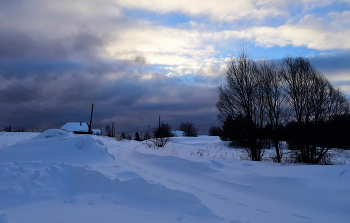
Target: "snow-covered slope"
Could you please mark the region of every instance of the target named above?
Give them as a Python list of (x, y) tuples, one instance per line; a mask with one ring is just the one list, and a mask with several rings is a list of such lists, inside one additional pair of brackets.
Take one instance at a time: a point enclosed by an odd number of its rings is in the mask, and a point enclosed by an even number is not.
[(114, 157), (108, 153), (107, 149), (100, 140), (95, 140), (89, 135), (76, 135), (72, 133), (60, 130), (51, 129), (46, 131), (39, 135), (29, 140), (18, 143), (12, 146), (6, 147), (1, 149), (0, 162), (29, 161), (52, 161), (73, 164), (85, 165), (98, 162), (101, 163), (112, 161)]
[(226, 142), (221, 142), (218, 137), (205, 136), (194, 138), (175, 137), (165, 148), (154, 149), (149, 142), (123, 141), (119, 142), (114, 139), (100, 136), (78, 135), (57, 130), (48, 130), (34, 138), (0, 149), (0, 222), (159, 222), (224, 222), (228, 223), (319, 222), (349, 222), (350, 216), (349, 208), (350, 200), (350, 165), (324, 166), (290, 165), (281, 165), (268, 162), (255, 162), (238, 160), (240, 151), (227, 148)]
[(32, 138), (40, 134), (41, 133), (31, 132), (0, 132), (0, 149), (4, 147), (6, 147)]

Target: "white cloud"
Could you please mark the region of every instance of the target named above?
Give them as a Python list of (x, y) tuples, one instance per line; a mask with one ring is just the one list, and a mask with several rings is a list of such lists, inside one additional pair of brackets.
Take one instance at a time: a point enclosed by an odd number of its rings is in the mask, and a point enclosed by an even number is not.
[[(320, 6), (325, 6), (335, 2), (332, 0), (259, 0), (179, 0), (175, 1), (153, 0), (116, 0), (120, 6), (135, 9), (141, 9), (165, 14), (172, 12), (183, 13), (192, 16), (208, 16), (215, 21), (222, 21), (231, 22), (237, 20), (260, 20), (269, 17), (273, 17), (280, 16), (285, 17), (289, 15), (288, 8), (289, 6), (300, 5), (305, 9), (311, 9)], [(343, 2), (348, 0), (339, 0)]]
[(350, 12), (343, 12), (341, 13), (330, 13), (323, 17), (317, 17), (314, 15), (306, 15), (295, 24), (289, 22), (284, 25), (277, 27), (262, 26), (239, 30), (226, 30), (218, 32), (209, 32), (204, 35), (211, 35), (212, 40), (216, 42), (227, 41), (234, 39), (245, 39), (250, 40), (263, 47), (269, 47), (278, 46), (283, 47), (288, 45), (292, 45), (297, 47), (304, 46), (312, 49), (323, 50), (327, 50), (342, 49), (346, 50), (350, 49), (350, 30), (348, 26), (349, 22), (349, 18), (347, 16)]
[(137, 54), (146, 55), (148, 64), (159, 64), (167, 67), (172, 66), (172, 73), (176, 73), (179, 75), (183, 75), (192, 73), (197, 74), (214, 76), (222, 73), (221, 68), (223, 61), (215, 59), (213, 55), (217, 53), (215, 46), (212, 41), (213, 34), (194, 30), (182, 29), (148, 25), (149, 26), (135, 27), (131, 27), (118, 34), (114, 42), (110, 44), (107, 49), (106, 58), (111, 57), (117, 59), (123, 59), (132, 57), (133, 54)]
[[(94, 34), (103, 40), (103, 50), (96, 52), (98, 58), (109, 60), (117, 59), (124, 60), (134, 60), (133, 64), (143, 66), (145, 63), (162, 67), (173, 67), (167, 75), (175, 75), (196, 74), (212, 76), (221, 75), (225, 72), (226, 66), (225, 58), (215, 58), (220, 53), (216, 47), (219, 43), (230, 47), (230, 43), (244, 39), (250, 40), (261, 46), (267, 47), (292, 45), (297, 46), (304, 46), (318, 50), (337, 49), (350, 49), (350, 29), (350, 12), (330, 12), (324, 17), (318, 17), (314, 15), (306, 15), (297, 22), (289, 21), (284, 25), (277, 27), (262, 26), (258, 27), (250, 27), (240, 30), (228, 30), (218, 31), (209, 24), (210, 31), (201, 21), (195, 20), (190, 21), (187, 26), (180, 26), (176, 28), (161, 26), (157, 26), (147, 20), (131, 20), (122, 14), (122, 7), (148, 10), (159, 13), (179, 12), (194, 16), (207, 16), (216, 21), (232, 21), (240, 19), (246, 20), (289, 15), (288, 8), (290, 4), (302, 5), (309, 8), (331, 4), (332, 0), (305, 0), (236, 0), (185, 0), (172, 1), (154, 0), (137, 1), (133, 0), (103, 0), (99, 1), (89, 0), (79, 0), (72, 2), (68, 0), (35, 0), (23, 2), (19, 5), (8, 6), (5, 10), (0, 10), (0, 20), (7, 23), (0, 23), (0, 29), (6, 28), (19, 30), (34, 39), (59, 39), (67, 39), (73, 33), (85, 32)], [(141, 56), (143, 60), (135, 60)]]
[(120, 0), (116, 1), (122, 6), (125, 7), (137, 9), (142, 9), (160, 13), (166, 13), (175, 12), (187, 14), (191, 16), (208, 16), (212, 19), (218, 21), (231, 21), (244, 18), (247, 19), (260, 19), (264, 18), (268, 16), (279, 16), (284, 14), (280, 11), (277, 8), (271, 5), (273, 7), (264, 7), (266, 1), (258, 1), (240, 0), (236, 1), (228, 0), (209, 0), (205, 1), (201, 0), (179, 0), (175, 1), (153, 0), (140, 1), (136, 0)]
[(316, 17), (313, 15), (307, 15), (296, 24), (287, 24), (276, 28), (270, 27), (256, 27), (246, 31), (246, 32), (250, 34), (257, 44), (268, 47), (275, 46), (284, 46), (288, 45), (299, 46), (305, 46), (312, 49), (322, 50), (345, 49), (350, 49), (350, 29), (343, 26), (348, 23), (348, 18), (346, 15), (350, 12), (344, 12), (339, 14), (330, 14), (325, 17)]

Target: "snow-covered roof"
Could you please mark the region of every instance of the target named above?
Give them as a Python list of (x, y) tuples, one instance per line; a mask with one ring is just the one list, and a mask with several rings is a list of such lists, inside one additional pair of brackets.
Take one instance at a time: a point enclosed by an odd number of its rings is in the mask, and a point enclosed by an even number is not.
[(182, 137), (183, 135), (183, 131), (175, 130), (176, 131), (171, 131), (171, 134), (172, 132), (175, 136), (176, 137)]
[(79, 122), (70, 122), (66, 123), (63, 127), (62, 125), (61, 130), (64, 130), (70, 132), (87, 132), (89, 131), (89, 127), (87, 123)]
[(102, 133), (100, 129), (92, 129), (93, 134), (99, 135), (103, 134)]

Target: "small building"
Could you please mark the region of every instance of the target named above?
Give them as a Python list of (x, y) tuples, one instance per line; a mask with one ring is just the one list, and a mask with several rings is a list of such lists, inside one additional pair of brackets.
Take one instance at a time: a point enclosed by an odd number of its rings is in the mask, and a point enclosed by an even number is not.
[(175, 137), (182, 137), (184, 132), (185, 131), (176, 130), (175, 131), (171, 131), (171, 132), (174, 136)]
[(69, 122), (62, 126), (61, 129), (62, 130), (75, 133), (76, 134), (89, 134), (89, 125), (87, 123), (77, 122)]
[(92, 129), (92, 134), (95, 135), (102, 135), (102, 130), (100, 129)]

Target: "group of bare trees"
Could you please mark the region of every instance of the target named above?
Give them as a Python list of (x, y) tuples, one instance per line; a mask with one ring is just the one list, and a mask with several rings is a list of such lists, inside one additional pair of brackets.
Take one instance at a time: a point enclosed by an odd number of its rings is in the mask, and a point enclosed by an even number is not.
[[(243, 48), (238, 58), (233, 58), (229, 63), (226, 79), (226, 83), (219, 86), (219, 100), (216, 105), (220, 113), (219, 118), (223, 123), (222, 132), (222, 138), (237, 143), (244, 148), (251, 160), (260, 161), (264, 154), (264, 150), (273, 146), (276, 151), (276, 162), (282, 161), (281, 141), (290, 140), (294, 150), (294, 157), (296, 162), (313, 163), (320, 163), (327, 153), (331, 145), (326, 133), (327, 123), (336, 116), (348, 114), (349, 104), (342, 92), (334, 86), (319, 72), (313, 67), (307, 58), (299, 57), (287, 57), (280, 61), (252, 60)], [(286, 137), (282, 130), (288, 123), (295, 123), (295, 127), (292, 133), (293, 137)]]
[(190, 122), (182, 122), (179, 126), (179, 130), (182, 131), (183, 131), (183, 136), (188, 137), (195, 137), (199, 136), (197, 134), (198, 129), (195, 127), (194, 123)]

